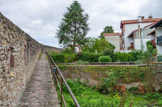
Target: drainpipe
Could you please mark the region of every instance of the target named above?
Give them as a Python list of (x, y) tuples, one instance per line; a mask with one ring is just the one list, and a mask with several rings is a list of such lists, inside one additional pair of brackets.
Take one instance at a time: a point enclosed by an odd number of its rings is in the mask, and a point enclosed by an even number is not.
[(143, 52), (143, 30), (145, 29), (141, 28), (141, 48)]
[(138, 25), (138, 32), (139, 38), (139, 40), (141, 35), (140, 34), (140, 25)]
[[(142, 46), (142, 45), (141, 42), (142, 44), (141, 39), (141, 32), (140, 25), (138, 25), (138, 33), (140, 42), (140, 46)], [(142, 49), (142, 48), (141, 47), (141, 49)]]

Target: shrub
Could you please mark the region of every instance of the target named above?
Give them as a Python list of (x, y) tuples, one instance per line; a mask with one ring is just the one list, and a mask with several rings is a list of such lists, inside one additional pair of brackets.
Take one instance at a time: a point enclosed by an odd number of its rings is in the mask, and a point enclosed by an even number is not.
[[(113, 62), (119, 61), (124, 62), (133, 61), (137, 61), (138, 60), (138, 56), (141, 54), (134, 52), (124, 53), (118, 52), (113, 55), (113, 60), (112, 58)], [(138, 51), (137, 50), (137, 52), (138, 52)]]
[(56, 63), (65, 62), (65, 55), (61, 53), (57, 53), (53, 54), (50, 54), (52, 58), (53, 58)]
[(75, 54), (65, 54), (65, 61), (63, 62), (67, 63), (70, 63), (75, 61)]
[(89, 53), (78, 53), (76, 56), (75, 60), (79, 60), (91, 62), (98, 62), (99, 55), (100, 57), (101, 55), (102, 54)]
[(112, 61), (110, 57), (111, 56), (100, 56), (99, 58), (99, 62), (111, 62)]

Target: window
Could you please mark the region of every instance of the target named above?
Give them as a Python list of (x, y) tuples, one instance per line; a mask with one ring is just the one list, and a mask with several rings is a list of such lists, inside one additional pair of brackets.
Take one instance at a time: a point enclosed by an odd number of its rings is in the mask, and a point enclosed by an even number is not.
[(2, 40), (0, 38), (0, 46), (2, 46)]
[(11, 55), (10, 58), (10, 66), (11, 68), (15, 66), (15, 59), (14, 55)]

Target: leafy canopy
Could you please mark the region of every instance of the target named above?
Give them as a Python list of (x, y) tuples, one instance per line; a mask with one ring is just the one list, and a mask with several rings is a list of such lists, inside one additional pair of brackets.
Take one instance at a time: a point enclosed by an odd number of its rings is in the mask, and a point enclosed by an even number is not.
[(57, 37), (59, 40), (59, 44), (61, 44), (65, 47), (72, 47), (70, 48), (74, 51), (75, 50), (75, 46), (78, 45), (79, 45), (79, 46), (84, 44), (86, 40), (86, 36), (88, 31), (89, 31), (88, 22), (87, 24), (88, 18), (88, 14), (84, 13), (86, 14), (83, 13), (84, 11), (81, 6), (81, 4), (77, 1), (75, 1), (70, 5), (71, 6), (66, 9), (69, 10), (65, 13), (61, 23), (59, 27), (59, 30), (57, 32)]
[(105, 33), (114, 33), (114, 30), (112, 26), (107, 26), (102, 30), (104, 31), (100, 34), (100, 38), (104, 38), (103, 35)]
[(94, 38), (90, 38), (89, 36), (88, 41), (88, 43), (87, 41), (83, 47), (82, 46), (82, 51), (85, 52), (91, 52), (95, 53), (95, 52), (99, 53), (103, 53), (104, 51), (109, 50), (112, 52), (114, 51), (115, 47), (104, 39), (105, 38), (98, 39)]

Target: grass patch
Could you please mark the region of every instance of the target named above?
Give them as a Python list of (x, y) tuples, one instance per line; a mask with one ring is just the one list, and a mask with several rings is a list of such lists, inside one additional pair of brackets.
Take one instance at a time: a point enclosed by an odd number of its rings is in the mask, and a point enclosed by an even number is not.
[[(130, 107), (128, 106), (132, 105), (132, 107), (147, 107), (147, 105), (153, 106), (154, 107), (158, 106), (162, 106), (162, 100), (161, 94), (157, 93), (150, 93), (145, 95), (143, 94), (132, 94), (128, 92), (126, 96), (123, 97), (123, 95), (118, 93), (111, 93), (107, 95), (101, 93), (94, 88), (91, 88), (87, 86), (79, 81), (76, 82), (76, 81), (69, 79), (68, 78), (67, 82), (69, 85), (73, 93), (77, 99), (79, 103), (81, 106), (82, 107), (117, 107), (119, 106), (123, 98), (125, 98), (124, 105), (124, 107)], [(67, 88), (64, 85), (63, 87), (63, 93), (68, 107), (75, 107), (75, 106), (71, 97), (69, 93), (68, 92)], [(58, 91), (58, 96), (60, 96), (60, 94)], [(154, 95), (154, 97), (151, 96)]]

